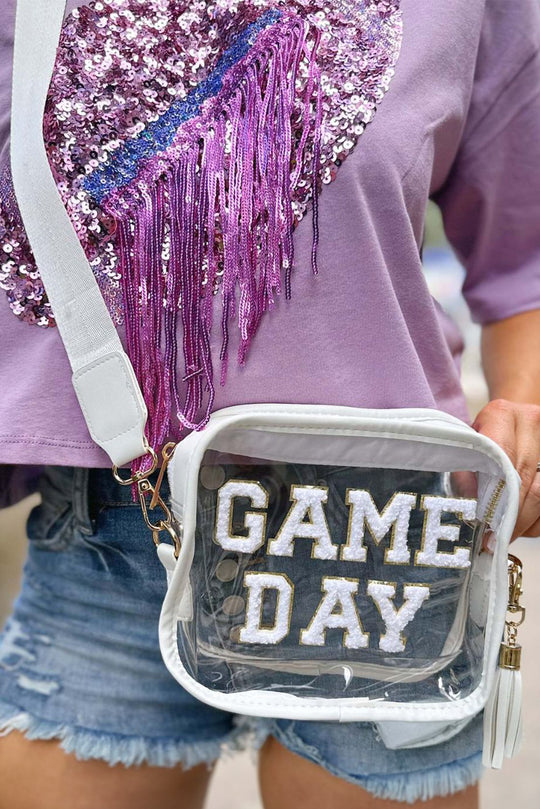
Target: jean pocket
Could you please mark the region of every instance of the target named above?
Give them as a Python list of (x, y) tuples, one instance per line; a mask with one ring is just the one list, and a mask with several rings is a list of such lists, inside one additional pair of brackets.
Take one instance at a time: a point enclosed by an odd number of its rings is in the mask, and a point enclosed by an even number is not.
[(34, 547), (45, 550), (58, 551), (65, 550), (72, 545), (80, 533), (80, 520), (77, 515), (74, 502), (75, 494), (80, 488), (82, 482), (77, 475), (84, 470), (68, 467), (47, 467), (40, 478), (39, 489), (41, 496), (41, 503), (32, 509), (27, 520), (26, 527), (27, 537)]

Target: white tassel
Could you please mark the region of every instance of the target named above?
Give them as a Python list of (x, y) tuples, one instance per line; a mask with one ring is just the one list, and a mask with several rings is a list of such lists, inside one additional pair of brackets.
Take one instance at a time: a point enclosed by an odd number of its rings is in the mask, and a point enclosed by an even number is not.
[(521, 661), (521, 647), (517, 642), (517, 631), (525, 617), (525, 608), (519, 604), (522, 593), (522, 562), (516, 557), (509, 554), (508, 563), (509, 587), (508, 612), (510, 616), (505, 623), (506, 640), (501, 643), (498, 668), (492, 691), (484, 712), (484, 731), (483, 762), (484, 766), (498, 769), (502, 767), (504, 758), (511, 758), (518, 754), (522, 739), (522, 682), (520, 669)]
[(522, 718), (521, 714), (522, 696), (521, 671), (498, 667), (496, 679), (491, 696), (484, 713), (484, 738), (483, 761), (484, 766), (498, 769), (502, 767), (504, 758), (511, 758), (518, 754), (521, 745), (522, 733)]

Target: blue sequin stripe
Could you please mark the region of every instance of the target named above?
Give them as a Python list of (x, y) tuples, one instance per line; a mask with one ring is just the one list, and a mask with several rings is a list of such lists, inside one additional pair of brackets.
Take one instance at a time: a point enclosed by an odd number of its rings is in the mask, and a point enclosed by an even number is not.
[(174, 102), (169, 109), (156, 121), (148, 123), (144, 130), (115, 153), (110, 163), (96, 170), (85, 179), (83, 186), (94, 199), (99, 203), (116, 188), (126, 185), (136, 177), (139, 163), (170, 146), (180, 125), (198, 115), (202, 103), (208, 99), (217, 95), (222, 88), (223, 77), (230, 68), (246, 55), (256, 39), (260, 31), (276, 23), (282, 16), (282, 12), (276, 9), (271, 9), (263, 14), (241, 32), (232, 45), (222, 54), (215, 67), (201, 83), (188, 93), (185, 99)]

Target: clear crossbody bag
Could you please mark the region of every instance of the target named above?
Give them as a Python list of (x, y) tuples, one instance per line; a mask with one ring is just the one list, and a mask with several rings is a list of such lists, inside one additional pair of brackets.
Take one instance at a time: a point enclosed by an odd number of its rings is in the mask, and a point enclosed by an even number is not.
[[(433, 409), (370, 410), (333, 406), (262, 404), (230, 408), (214, 413), (204, 429), (163, 450), (160, 478), (152, 482), (160, 460), (145, 440), (146, 406), (132, 368), (60, 198), (47, 161), (41, 125), (64, 4), (36, 0), (19, 0), (15, 49), (12, 125), (12, 170), (17, 199), (73, 371), (73, 383), (93, 440), (109, 454), (118, 481), (134, 486), (168, 578), (158, 632), (164, 661), (177, 681), (200, 700), (234, 713), (308, 720), (374, 722), (388, 748), (430, 745), (451, 737), (485, 707), (484, 763), (497, 767), (519, 747), (521, 688), (516, 630), (522, 617), (520, 564), (507, 554), (519, 504), (519, 476), (499, 446), (457, 419)], [(131, 477), (120, 468), (148, 454), (149, 463)], [(166, 504), (159, 495), (159, 480), (167, 472), (172, 500)], [(484, 551), (487, 531), (494, 535), (494, 553)]]
[[(500, 447), (451, 416), (432, 410), (367, 410), (343, 407), (268, 404), (231, 407), (213, 414), (208, 427), (179, 443), (168, 466), (174, 517), (182, 532), (176, 556), (172, 545), (158, 545), (158, 553), (169, 573), (169, 587), (161, 615), (160, 639), (163, 656), (172, 674), (190, 693), (217, 707), (243, 714), (340, 721), (375, 721), (388, 747), (419, 746), (447, 739), (483, 708), (493, 690), (508, 598), (507, 546), (515, 521), (520, 480)], [(482, 550), (488, 529), (497, 536), (494, 555)]]

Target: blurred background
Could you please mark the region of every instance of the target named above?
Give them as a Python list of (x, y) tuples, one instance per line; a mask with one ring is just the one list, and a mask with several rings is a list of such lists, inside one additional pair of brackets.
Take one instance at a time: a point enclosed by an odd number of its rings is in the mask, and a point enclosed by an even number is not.
[[(527, 619), (520, 633), (520, 642), (523, 647), (524, 711), (524, 742), (522, 752), (516, 760), (506, 762), (503, 771), (487, 771), (481, 789), (481, 809), (507, 809), (512, 806), (528, 809), (540, 808), (540, 778), (537, 772), (540, 760), (540, 695), (537, 690), (535, 671), (540, 660), (540, 646), (537, 628), (540, 620), (540, 605), (536, 604), (533, 595), (533, 583), (540, 572), (540, 541), (519, 539), (513, 548), (524, 564), (524, 582)], [(428, 211), (428, 224), (424, 258), (425, 272), (431, 292), (458, 324), (465, 336), (466, 349), (462, 365), (463, 383), (468, 398), (470, 411), (473, 416), (487, 402), (487, 393), (481, 369), (479, 353), (479, 329), (471, 323), (467, 308), (460, 293), (463, 271), (445, 241), (438, 210), (432, 205)], [(2, 625), (17, 594), (21, 571), (26, 551), (25, 520), (36, 499), (30, 498), (13, 508), (0, 511), (0, 626)], [(218, 766), (207, 801), (206, 809), (261, 809), (256, 780), (255, 761), (249, 754), (239, 754), (222, 761)]]

